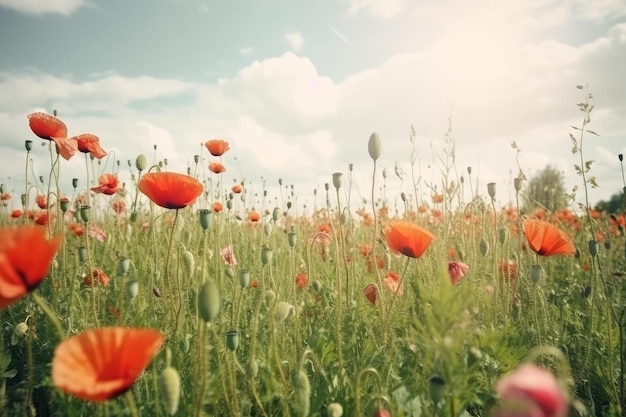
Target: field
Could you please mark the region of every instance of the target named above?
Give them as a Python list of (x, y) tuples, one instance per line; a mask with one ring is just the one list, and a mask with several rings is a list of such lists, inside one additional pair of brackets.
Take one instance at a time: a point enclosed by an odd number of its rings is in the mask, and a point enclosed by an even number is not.
[[(0, 214), (0, 416), (420, 416), (561, 416), (572, 415), (621, 416), (626, 408), (625, 380), (626, 358), (625, 216), (592, 209), (583, 193), (594, 182), (582, 151), (591, 107), (581, 103), (582, 125), (573, 130), (574, 153), (581, 158), (571, 174), (581, 176), (578, 203), (552, 211), (538, 205), (528, 211), (523, 174), (514, 180), (515, 204), (496, 209), (499, 192), (493, 183), (474, 192), (471, 168), (454, 168), (453, 141), (443, 153), (441, 186), (422, 202), (411, 192), (398, 197), (380, 195), (380, 170), (376, 163), (385, 143), (375, 134), (362, 142), (372, 158), (371, 193), (364, 203), (352, 196), (351, 169), (331, 175), (324, 189), (314, 196), (315, 206), (304, 210), (287, 181), (280, 184), (280, 196), (248, 193), (245, 183), (223, 184), (220, 175), (221, 154), (236, 151), (218, 139), (205, 144), (211, 160), (209, 177), (197, 178), (197, 163), (185, 173), (169, 172), (166, 163), (142, 155), (105, 173), (99, 170), (102, 153), (96, 137), (65, 138), (61, 119), (45, 114), (29, 115), (34, 142), (48, 140), (50, 160), (32, 161), (28, 141), (25, 148), (25, 184), (22, 198), (4, 191)], [(66, 158), (86, 158), (84, 177), (76, 179), (71, 196), (61, 194), (57, 176)], [(49, 177), (36, 181), (28, 168), (30, 164), (49, 164)], [(134, 182), (123, 185), (116, 179), (121, 169), (130, 171)]]

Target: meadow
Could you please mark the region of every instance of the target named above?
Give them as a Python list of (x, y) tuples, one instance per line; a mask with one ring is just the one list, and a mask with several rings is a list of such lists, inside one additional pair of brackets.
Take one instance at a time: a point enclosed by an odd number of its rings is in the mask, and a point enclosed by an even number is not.
[[(273, 198), (265, 190), (249, 194), (246, 183), (225, 184), (221, 178), (223, 153), (237, 151), (220, 139), (206, 141), (207, 160), (197, 155), (186, 173), (169, 172), (166, 161), (141, 155), (127, 163), (109, 164), (105, 173), (98, 161), (107, 157), (106, 146), (94, 134), (67, 138), (67, 127), (56, 115), (37, 113), (27, 116), (34, 137), (25, 143), (24, 193), (2, 190), (0, 226), (0, 417), (9, 416), (407, 416), (622, 416), (626, 407), (625, 382), (626, 356), (626, 242), (624, 214), (595, 211), (585, 197), (587, 187), (594, 186), (591, 163), (584, 159), (583, 148), (593, 107), (589, 99), (579, 105), (582, 123), (571, 134), (572, 153), (581, 159), (571, 172), (580, 177), (580, 191), (569, 206), (552, 211), (538, 205), (529, 211), (523, 169), (514, 181), (515, 203), (496, 209), (496, 184), (473, 188), (472, 169), (455, 167), (453, 139), (448, 139), (441, 155), (442, 184), (422, 200), (415, 181), (411, 192), (384, 198), (380, 194), (381, 169), (376, 164), (386, 145), (376, 133), (362, 141), (372, 160), (371, 193), (364, 202), (352, 196), (352, 167), (332, 175), (306, 212), (288, 182), (280, 183), (280, 197)], [(85, 177), (73, 179), (71, 195), (62, 194), (58, 178), (65, 159), (85, 158)], [(31, 148), (41, 140), (50, 148), (50, 159), (32, 159)], [(33, 178), (31, 164), (49, 165), (49, 178)], [(123, 169), (131, 173), (132, 183), (122, 185), (117, 177)], [(209, 175), (198, 176), (198, 164), (208, 162)]]

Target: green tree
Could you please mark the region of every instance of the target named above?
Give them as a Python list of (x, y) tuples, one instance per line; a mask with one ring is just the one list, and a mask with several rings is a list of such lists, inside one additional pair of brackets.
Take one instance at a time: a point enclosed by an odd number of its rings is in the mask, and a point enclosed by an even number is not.
[(537, 207), (544, 207), (550, 211), (554, 211), (567, 205), (567, 198), (564, 180), (564, 174), (560, 171), (550, 165), (548, 165), (534, 176), (530, 180), (526, 188), (526, 202), (525, 206), (526, 212), (530, 212)]
[(608, 212), (609, 213), (614, 214), (623, 212), (624, 208), (624, 196), (622, 192), (617, 193), (612, 195), (608, 201), (601, 200), (597, 203), (595, 208), (599, 210)]

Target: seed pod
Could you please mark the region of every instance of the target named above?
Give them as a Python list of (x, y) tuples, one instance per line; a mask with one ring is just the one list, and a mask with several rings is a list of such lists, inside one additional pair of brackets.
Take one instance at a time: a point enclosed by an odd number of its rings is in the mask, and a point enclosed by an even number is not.
[(180, 384), (181, 386), (180, 376), (177, 370), (171, 366), (167, 366), (161, 373), (158, 379), (158, 388), (161, 399), (165, 409), (169, 415), (173, 415), (177, 412), (180, 396)]
[(433, 403), (437, 404), (443, 400), (445, 392), (445, 381), (441, 377), (435, 376), (429, 380), (429, 394)]
[(493, 200), (494, 198), (495, 200), (496, 192), (496, 183), (492, 182), (487, 184), (487, 189), (489, 197)]
[(275, 207), (272, 212), (272, 218), (273, 222), (277, 222), (279, 219), (281, 214), (281, 210), (279, 207)]
[(592, 257), (594, 257), (598, 255), (599, 249), (599, 243), (595, 240), (590, 240), (588, 243), (589, 252)]
[(261, 250), (261, 257), (262, 265), (266, 265), (272, 261), (273, 253), (272, 249), (266, 246), (262, 246), (264, 247)]
[(342, 184), (342, 178), (343, 174), (341, 172), (337, 172), (332, 174), (333, 186), (334, 186), (336, 190), (339, 190), (341, 188)]
[(198, 295), (198, 308), (200, 315), (205, 322), (208, 322), (216, 318), (220, 309), (220, 304), (219, 291), (214, 280), (208, 278), (202, 286)]
[(380, 137), (377, 133), (372, 133), (369, 139), (368, 144), (368, 152), (373, 161), (375, 161), (381, 156), (382, 150), (382, 145)]
[(503, 227), (498, 230), (498, 238), (501, 245), (504, 245), (508, 239), (510, 233), (508, 229), (509, 228)]
[(211, 213), (209, 209), (199, 209), (198, 211), (199, 221), (202, 228), (205, 232), (208, 229), (211, 223)]
[(246, 269), (241, 269), (239, 275), (239, 280), (240, 286), (245, 289), (248, 285), (250, 280), (250, 272)]
[(226, 344), (227, 348), (231, 351), (236, 351), (239, 345), (239, 332), (236, 330), (232, 329), (227, 332), (226, 339)]
[(292, 376), (292, 380), (294, 391), (294, 404), (296, 411), (296, 415), (300, 417), (305, 417), (309, 415), (310, 407), (310, 385), (308, 377), (304, 371), (300, 369), (300, 370), (294, 372)]
[(139, 285), (138, 281), (134, 280), (133, 281), (129, 281), (126, 285), (126, 296), (132, 301), (135, 299), (138, 294)]
[(543, 270), (541, 266), (536, 264), (531, 266), (531, 280), (535, 283), (539, 282), (543, 274)]
[(118, 260), (118, 275), (125, 275), (128, 273), (130, 265), (130, 259), (125, 257), (123, 257)]

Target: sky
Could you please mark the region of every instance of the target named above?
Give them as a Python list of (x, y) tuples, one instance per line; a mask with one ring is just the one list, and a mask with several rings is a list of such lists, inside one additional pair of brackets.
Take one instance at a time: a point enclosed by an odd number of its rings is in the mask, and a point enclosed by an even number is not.
[[(371, 200), (372, 164), (366, 142), (374, 131), (382, 138), (382, 154), (377, 163), (375, 197), (397, 205), (400, 191), (427, 202), (434, 190), (442, 191), (442, 171), (458, 182), (463, 175), (464, 196), (470, 195), (469, 183), (486, 197), (486, 183), (497, 183), (497, 205), (504, 206), (514, 199), (512, 180), (521, 169), (529, 179), (549, 164), (564, 173), (568, 191), (583, 180), (573, 171), (581, 156), (572, 153), (571, 126), (580, 126), (585, 115), (576, 107), (590, 92), (593, 96), (590, 129), (600, 135), (583, 137), (583, 160), (594, 160), (590, 170), (600, 187), (589, 191), (591, 203), (608, 199), (625, 185), (618, 155), (626, 150), (626, 0), (529, 0), (523, 1), (393, 0), (0, 0), (0, 182), (17, 196), (24, 191), (25, 140), (45, 143), (31, 133), (26, 117), (30, 112), (56, 110), (72, 135), (91, 133), (97, 135), (110, 156), (95, 168), (100, 172), (112, 172), (120, 159), (120, 180), (130, 182), (129, 162), (142, 152), (151, 161), (167, 159), (167, 170), (186, 173), (196, 154), (201, 156), (198, 174), (209, 178), (208, 164), (212, 159), (201, 143), (217, 137), (229, 141), (231, 149), (221, 158), (228, 171), (221, 175), (223, 187), (245, 179), (250, 197), (267, 189), (270, 200), (279, 196), (279, 178), (287, 192), (292, 185), (299, 205), (323, 204), (324, 183), (332, 184), (333, 172), (351, 173), (353, 201)], [(61, 163), (63, 185), (68, 190), (72, 177), (86, 179), (83, 154)], [(34, 175), (48, 177), (51, 165), (47, 146), (36, 146), (31, 153)], [(576, 202), (585, 203), (582, 191), (577, 191)]]

